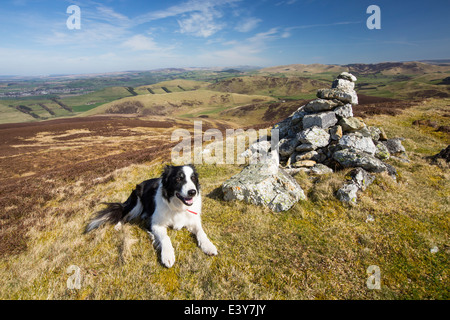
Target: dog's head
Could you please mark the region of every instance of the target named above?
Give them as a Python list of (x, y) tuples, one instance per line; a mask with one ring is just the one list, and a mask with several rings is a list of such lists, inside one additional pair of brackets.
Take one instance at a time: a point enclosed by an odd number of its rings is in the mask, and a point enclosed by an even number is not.
[(166, 166), (161, 178), (162, 182), (162, 189), (163, 195), (169, 202), (178, 200), (186, 206), (191, 206), (200, 192), (200, 186), (197, 173), (193, 165), (187, 165), (183, 166)]

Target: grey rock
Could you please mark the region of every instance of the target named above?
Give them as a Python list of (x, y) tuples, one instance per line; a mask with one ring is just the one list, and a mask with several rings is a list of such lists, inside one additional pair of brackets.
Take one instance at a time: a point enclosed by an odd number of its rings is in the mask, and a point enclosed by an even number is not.
[(389, 151), (386, 146), (382, 143), (378, 142), (376, 145), (376, 149), (375, 156), (376, 157), (381, 160), (387, 160), (390, 158), (390, 154)]
[(253, 152), (266, 153), (270, 150), (271, 146), (271, 142), (266, 140), (262, 140), (254, 143), (250, 146), (250, 150)]
[(329, 133), (325, 130), (321, 128), (317, 127), (311, 127), (300, 132), (297, 136), (299, 142), (303, 144), (310, 144), (314, 146), (314, 149), (327, 146), (328, 145), (330, 141), (330, 137)]
[(365, 191), (368, 186), (372, 184), (375, 179), (375, 176), (369, 173), (365, 170), (361, 168), (356, 168), (350, 172), (349, 176), (352, 180), (358, 187), (360, 190)]
[(342, 79), (354, 82), (358, 81), (357, 80), (357, 78), (353, 75), (350, 73), (346, 72), (342, 72), (342, 73), (338, 75), (337, 79)]
[(337, 191), (337, 198), (342, 202), (348, 203), (353, 205), (357, 203), (357, 193), (359, 189), (357, 185), (354, 183), (348, 183), (350, 184), (346, 184), (341, 188)]
[(300, 106), (291, 116), (291, 124), (294, 125), (300, 123), (303, 118), (306, 114), (308, 114), (305, 110), (305, 106)]
[(316, 161), (310, 160), (301, 160), (296, 162), (291, 166), (296, 167), (314, 167), (312, 166), (316, 165)]
[(368, 126), (367, 128), (373, 140), (376, 141), (380, 140), (381, 132), (380, 128), (373, 126)]
[(358, 103), (358, 99), (357, 95), (355, 91), (345, 91), (335, 88), (331, 88), (333, 89), (319, 89), (317, 92), (317, 97), (323, 99), (336, 99), (345, 103), (349, 103), (353, 105), (359, 104)]
[(341, 126), (339, 125), (335, 125), (337, 126), (332, 127), (329, 132), (332, 140), (339, 140), (343, 135), (343, 131)]
[(289, 157), (295, 150), (295, 148), (297, 144), (297, 139), (295, 138), (284, 138), (280, 140), (278, 144), (278, 151), (281, 157)]
[(336, 88), (346, 92), (350, 92), (354, 90), (355, 86), (355, 83), (345, 79), (339, 78), (335, 80), (334, 80), (332, 84), (332, 88)]
[(335, 152), (332, 157), (344, 167), (360, 167), (370, 172), (382, 172), (387, 170), (386, 164), (380, 160), (373, 156), (364, 152), (351, 149), (344, 149)]
[(333, 173), (333, 170), (327, 166), (323, 164), (318, 163), (311, 168), (311, 173), (318, 175), (328, 174)]
[(358, 133), (351, 133), (342, 136), (338, 143), (342, 148), (350, 148), (365, 152), (374, 155), (377, 149), (371, 138), (363, 136), (362, 134)]
[(296, 161), (309, 160), (313, 160), (311, 159), (315, 158), (320, 154), (316, 151), (309, 151), (307, 152), (301, 153), (296, 155), (295, 159)]
[(324, 128), (325, 129), (335, 125), (338, 121), (334, 112), (330, 111), (331, 112), (323, 112), (304, 116), (303, 121), (302, 119), (303, 129), (305, 129), (310, 128), (316, 126), (320, 128)]
[(291, 127), (292, 116), (287, 118), (275, 124), (272, 128), (272, 130), (278, 130), (279, 134), (279, 139), (285, 138), (288, 134), (289, 130)]
[(302, 152), (311, 151), (317, 149), (317, 147), (310, 143), (303, 143), (299, 145), (294, 149), (298, 152)]
[(342, 128), (344, 132), (354, 132), (359, 130), (365, 127), (365, 123), (361, 120), (357, 118), (353, 117), (348, 117), (350, 118), (342, 118), (339, 122), (339, 124)]
[(309, 112), (318, 112), (330, 110), (342, 104), (340, 101), (336, 100), (317, 99), (310, 102), (304, 107), (304, 111)]
[(392, 138), (394, 139), (389, 139), (385, 141), (382, 142), (387, 148), (388, 149), (390, 154), (393, 155), (395, 155), (401, 153), (405, 153), (406, 151), (402, 144), (401, 139), (399, 138)]
[(337, 117), (340, 118), (348, 118), (353, 117), (353, 109), (351, 104), (346, 104), (343, 106), (337, 107), (334, 111)]
[(223, 183), (222, 188), (224, 195), (224, 200), (228, 201), (237, 200), (257, 205), (261, 205), (267, 207), (276, 212), (285, 211), (289, 209), (296, 203), (301, 200), (306, 200), (306, 197), (301, 187), (287, 172), (280, 168), (275, 172), (268, 172), (267, 167), (263, 164), (253, 164), (246, 167), (239, 173)]

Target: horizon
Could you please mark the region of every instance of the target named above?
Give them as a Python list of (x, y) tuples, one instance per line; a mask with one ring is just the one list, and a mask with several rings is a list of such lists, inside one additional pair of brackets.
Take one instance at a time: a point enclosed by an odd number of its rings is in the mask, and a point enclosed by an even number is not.
[[(237, 66), (267, 67), (294, 64), (314, 64), (341, 65), (361, 63), (372, 64), (387, 62), (405, 62), (429, 60), (445, 60), (450, 50), (450, 37), (447, 33), (447, 15), (450, 4), (446, 0), (414, 1), (403, 4), (386, 1), (349, 0), (341, 2), (310, 0), (169, 0), (162, 2), (135, 1), (131, 7), (123, 1), (114, 0), (103, 3), (90, 0), (52, 2), (48, 0), (33, 1), (27, 0), (9, 0), (0, 4), (0, 27), (4, 30), (0, 47), (0, 75), (32, 77), (55, 75), (82, 75), (137, 71), (148, 71), (170, 68), (223, 68)], [(368, 8), (374, 4), (379, 7), (379, 17)], [(79, 16), (73, 8), (74, 4), (79, 10)]]
[[(27, 78), (52, 78), (72, 76), (80, 76), (78, 77), (86, 76), (86, 77), (99, 75), (112, 74), (128, 73), (141, 72), (149, 72), (160, 71), (168, 69), (181, 69), (179, 70), (198, 69), (208, 70), (219, 69), (221, 70), (226, 69), (232, 69), (247, 68), (253, 70), (275, 67), (287, 66), (289, 65), (272, 65), (264, 67), (243, 65), (241, 66), (216, 66), (206, 67), (196, 66), (182, 67), (178, 68), (172, 67), (161, 68), (141, 70), (119, 70), (102, 72), (94, 73), (71, 73), (49, 74), (26, 75), (0, 74), (0, 78), (16, 77)], [(401, 63), (416, 62), (430, 64), (430, 62), (434, 62), (435, 64), (439, 62), (444, 63), (450, 63), (450, 59), (430, 59), (426, 60), (421, 60), (399, 61), (383, 61), (375, 63), (366, 63), (360, 62), (345, 64), (320, 64), (318, 65), (341, 66), (345, 66), (349, 65), (362, 64), (373, 65), (387, 63)], [(291, 65), (312, 65), (315, 63), (309, 64), (296, 63)]]

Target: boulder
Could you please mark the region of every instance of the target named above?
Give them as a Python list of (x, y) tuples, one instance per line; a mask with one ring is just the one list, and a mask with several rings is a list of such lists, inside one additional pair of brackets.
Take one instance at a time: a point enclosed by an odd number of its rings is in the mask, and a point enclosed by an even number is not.
[(394, 155), (407, 152), (403, 146), (400, 138), (392, 138), (394, 139), (389, 139), (385, 141), (382, 141), (382, 143), (386, 146), (388, 150), (391, 155)]
[(380, 128), (372, 126), (367, 127), (367, 131), (368, 130), (373, 141), (377, 141), (380, 140), (381, 132)]
[(297, 139), (295, 138), (284, 138), (280, 140), (278, 144), (278, 151), (281, 157), (289, 157), (295, 150), (295, 148), (297, 144)]
[(334, 126), (338, 121), (334, 112), (330, 111), (331, 112), (323, 112), (304, 116), (303, 121), (302, 119), (303, 129), (305, 129), (316, 126), (325, 129)]
[(300, 143), (305, 144), (310, 144), (314, 146), (314, 149), (327, 146), (328, 145), (330, 141), (330, 137), (329, 133), (325, 130), (321, 128), (317, 127), (311, 127), (298, 133), (297, 138)]
[(335, 152), (332, 157), (339, 163), (344, 167), (360, 167), (370, 172), (382, 172), (387, 170), (386, 164), (385, 164), (380, 160), (373, 156), (364, 152), (351, 149), (344, 149)]
[(387, 160), (390, 158), (390, 154), (389, 151), (386, 146), (382, 143), (378, 142), (376, 145), (376, 148), (375, 157), (381, 160)]
[(303, 143), (299, 145), (294, 149), (298, 152), (302, 152), (311, 151), (317, 149), (317, 147), (310, 143)]
[(310, 102), (304, 107), (304, 111), (309, 112), (319, 112), (324, 111), (331, 110), (340, 105), (342, 105), (341, 101), (335, 100), (316, 99)]
[(289, 117), (275, 124), (272, 128), (273, 131), (274, 129), (279, 131), (279, 139), (281, 139), (287, 136), (290, 128), (291, 128), (291, 125), (292, 117)]
[(350, 73), (346, 72), (342, 72), (342, 73), (338, 75), (337, 79), (342, 79), (347, 80), (352, 82), (356, 82), (357, 80), (357, 78), (353, 75)]
[(342, 127), (339, 125), (335, 125), (337, 126), (331, 127), (329, 132), (331, 137), (331, 139), (336, 141), (342, 138), (343, 134)]
[(340, 89), (334, 88), (330, 89), (319, 89), (317, 92), (317, 97), (323, 99), (336, 99), (345, 103), (349, 103), (353, 105), (359, 104), (358, 103), (358, 98), (356, 93), (354, 90), (350, 91), (344, 91)]
[(290, 116), (291, 120), (291, 124), (294, 125), (300, 122), (306, 114), (308, 114), (305, 109), (305, 106), (301, 106)]
[(350, 92), (354, 90), (355, 86), (355, 83), (346, 79), (338, 78), (332, 82), (332, 88), (340, 89), (341, 90), (346, 92)]
[(374, 155), (377, 149), (371, 138), (363, 136), (363, 135), (357, 132), (356, 133), (352, 133), (348, 134), (342, 136), (338, 143), (342, 148), (350, 148), (365, 152)]
[(295, 161), (310, 160), (316, 158), (320, 154), (316, 151), (312, 150), (312, 151), (303, 152), (299, 154), (296, 155), (295, 160)]
[(318, 175), (329, 174), (329, 173), (333, 173), (333, 170), (327, 166), (323, 164), (318, 163), (314, 165), (315, 166), (311, 168), (311, 173)]
[(342, 118), (339, 122), (339, 124), (342, 128), (344, 132), (354, 132), (360, 130), (364, 127), (365, 127), (365, 123), (361, 120), (357, 118), (353, 117), (348, 117), (350, 118)]
[(291, 166), (296, 167), (312, 167), (316, 165), (316, 161), (310, 160), (301, 160), (296, 162)]
[(359, 190), (365, 191), (368, 186), (372, 184), (375, 179), (375, 176), (369, 173), (365, 170), (361, 168), (355, 168), (355, 169), (351, 171), (348, 175), (351, 180), (358, 186)]
[(255, 152), (262, 153), (266, 153), (270, 150), (271, 146), (271, 142), (266, 140), (262, 140), (254, 143), (250, 146), (250, 150), (254, 153)]
[(222, 188), (224, 195), (224, 201), (240, 200), (252, 204), (265, 206), (276, 212), (285, 211), (289, 209), (296, 203), (301, 200), (306, 200), (306, 197), (300, 185), (286, 172), (281, 167), (275, 172), (267, 169), (266, 164), (253, 164), (246, 167), (239, 173), (223, 183)]
[(339, 119), (344, 118), (348, 118), (353, 117), (353, 109), (351, 104), (346, 104), (343, 106), (341, 106), (334, 109), (334, 112)]
[(387, 136), (383, 128), (379, 128), (380, 130), (380, 134), (379, 141), (384, 141), (388, 140)]
[(341, 188), (337, 191), (337, 198), (342, 202), (348, 203), (351, 204), (356, 204), (357, 202), (357, 193), (359, 189), (357, 185), (354, 183), (348, 183), (350, 184), (346, 184)]

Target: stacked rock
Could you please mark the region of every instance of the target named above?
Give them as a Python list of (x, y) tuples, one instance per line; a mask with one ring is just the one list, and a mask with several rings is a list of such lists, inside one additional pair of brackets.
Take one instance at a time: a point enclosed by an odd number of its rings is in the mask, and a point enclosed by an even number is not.
[(300, 171), (306, 171), (316, 174), (333, 172), (330, 167), (342, 166), (346, 168), (351, 167), (360, 168), (373, 173), (386, 171), (392, 176), (396, 176), (396, 169), (384, 162), (393, 154), (401, 154), (406, 155), (405, 150), (401, 144), (401, 139), (388, 139), (382, 128), (367, 126), (361, 118), (353, 117), (353, 106), (358, 104), (358, 97), (354, 89), (357, 80), (355, 76), (344, 71), (334, 80), (330, 89), (318, 89), (316, 99), (302, 106), (289, 117), (278, 123), (272, 129), (279, 129), (279, 139), (278, 150), (280, 157), (280, 166), (293, 173)]
[(334, 80), (331, 89), (320, 89), (316, 92), (318, 98), (301, 107), (288, 118), (275, 125), (272, 129), (278, 129), (280, 141), (279, 146), (279, 152), (282, 164), (286, 167), (313, 167), (318, 163), (325, 163), (330, 157), (330, 145), (333, 146), (341, 139), (345, 131), (349, 132), (361, 129), (365, 126), (361, 120), (353, 117), (353, 112), (352, 105), (358, 104), (358, 98), (354, 89), (357, 78), (349, 73), (343, 72)]
[(386, 171), (395, 178), (397, 169), (384, 162), (392, 156), (406, 155), (401, 138), (388, 139), (382, 128), (367, 126), (361, 118), (353, 117), (353, 106), (358, 104), (358, 97), (354, 89), (357, 78), (349, 73), (343, 72), (333, 81), (331, 89), (318, 89), (316, 99), (299, 108), (289, 117), (274, 125), (272, 132), (277, 128), (279, 140), (276, 148), (272, 148), (277, 142), (260, 141), (254, 143), (241, 156), (255, 161), (265, 155), (263, 163), (249, 164), (242, 172), (223, 183), (224, 200), (242, 200), (252, 203), (266, 206), (275, 211), (285, 211), (298, 201), (306, 198), (302, 189), (295, 181), (286, 178), (288, 174), (304, 171), (319, 175), (333, 173), (332, 167), (356, 168), (350, 172), (346, 183), (336, 194), (341, 201), (356, 204), (357, 191), (364, 191), (374, 179), (373, 173)]

